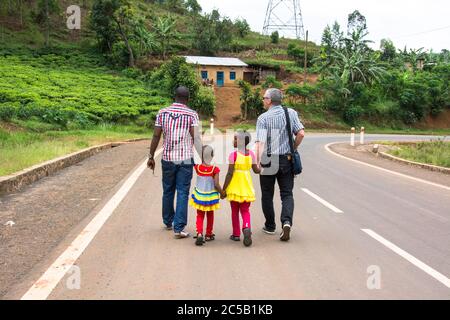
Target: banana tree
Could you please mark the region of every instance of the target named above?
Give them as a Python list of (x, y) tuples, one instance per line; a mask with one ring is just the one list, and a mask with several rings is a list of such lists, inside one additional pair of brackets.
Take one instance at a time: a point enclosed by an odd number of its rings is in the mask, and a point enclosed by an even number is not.
[(154, 30), (156, 39), (159, 43), (162, 55), (164, 60), (166, 59), (167, 55), (167, 51), (169, 50), (171, 42), (179, 38), (178, 32), (176, 30), (176, 20), (171, 16), (170, 15), (163, 17), (159, 17), (154, 27)]
[(349, 85), (350, 87), (357, 83), (362, 83), (366, 85), (372, 84), (381, 80), (386, 71), (384, 67), (378, 62), (374, 54), (364, 52), (360, 47), (355, 51), (344, 50), (342, 51), (334, 50), (332, 56), (334, 63), (331, 67), (331, 74), (338, 74), (345, 86)]

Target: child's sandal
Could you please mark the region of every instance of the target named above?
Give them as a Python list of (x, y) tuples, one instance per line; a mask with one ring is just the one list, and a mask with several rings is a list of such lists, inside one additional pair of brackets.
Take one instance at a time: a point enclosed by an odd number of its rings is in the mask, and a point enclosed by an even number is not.
[(214, 241), (215, 239), (215, 234), (211, 234), (213, 235), (206, 235), (205, 240), (206, 241)]
[(195, 244), (198, 246), (202, 246), (205, 242), (204, 238), (203, 238), (202, 234), (197, 234), (196, 240)]
[(240, 237), (232, 235), (230, 236), (230, 240), (235, 241), (240, 241)]

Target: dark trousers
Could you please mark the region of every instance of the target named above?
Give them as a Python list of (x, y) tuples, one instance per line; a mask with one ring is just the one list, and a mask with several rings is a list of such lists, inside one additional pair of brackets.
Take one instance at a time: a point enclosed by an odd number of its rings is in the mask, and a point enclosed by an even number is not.
[[(170, 227), (173, 222), (174, 232), (178, 232), (183, 231), (188, 221), (188, 205), (191, 182), (193, 175), (193, 164), (184, 163), (180, 164), (162, 160), (162, 180), (163, 188), (162, 211), (163, 222)], [(177, 193), (176, 204), (176, 209), (174, 209), (174, 204), (175, 192)]]
[(276, 229), (275, 214), (273, 202), (275, 183), (277, 181), (280, 189), (280, 193), (282, 204), (281, 221), (282, 225), (287, 222), (292, 226), (293, 222), (294, 202), (293, 194), (294, 180), (294, 176), (291, 162), (284, 156), (280, 156), (279, 161), (279, 168), (276, 174), (270, 175), (264, 175), (264, 170), (260, 177), (260, 183), (262, 194), (262, 208), (266, 220), (265, 225), (266, 229), (273, 231)]

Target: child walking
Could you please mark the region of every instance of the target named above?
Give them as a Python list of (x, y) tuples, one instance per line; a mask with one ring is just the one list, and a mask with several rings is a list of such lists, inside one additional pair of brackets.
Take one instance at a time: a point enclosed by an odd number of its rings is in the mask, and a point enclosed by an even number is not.
[[(212, 146), (204, 146), (202, 152), (202, 164), (194, 166), (197, 176), (197, 181), (196, 186), (189, 202), (191, 206), (197, 210), (196, 229), (197, 234), (195, 244), (198, 246), (202, 246), (207, 241), (211, 241), (215, 239), (215, 235), (213, 234), (214, 216), (214, 211), (220, 208), (220, 198), (225, 195), (220, 185), (219, 178), (220, 169), (218, 167), (211, 165), (212, 160), (214, 156)], [(205, 216), (207, 217), (206, 236), (204, 237), (203, 231)]]
[(229, 166), (228, 171), (224, 185), (225, 194), (231, 204), (233, 233), (229, 238), (234, 241), (240, 241), (241, 230), (239, 212), (240, 212), (243, 221), (242, 232), (244, 236), (244, 245), (248, 247), (252, 245), (251, 231), (250, 204), (256, 200), (255, 193), (251, 176), (250, 170), (253, 169), (254, 173), (259, 174), (261, 171), (256, 162), (256, 158), (253, 152), (247, 149), (251, 138), (250, 134), (244, 131), (238, 131), (234, 137), (234, 147), (236, 150), (229, 155)]

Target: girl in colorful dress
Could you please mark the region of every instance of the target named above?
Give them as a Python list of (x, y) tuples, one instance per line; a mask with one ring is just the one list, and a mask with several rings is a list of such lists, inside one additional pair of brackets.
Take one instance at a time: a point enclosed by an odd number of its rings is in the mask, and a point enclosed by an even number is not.
[(256, 201), (255, 192), (250, 171), (252, 169), (258, 175), (261, 171), (256, 162), (256, 158), (253, 152), (247, 148), (251, 138), (250, 134), (244, 131), (238, 131), (234, 137), (234, 147), (236, 150), (229, 155), (229, 167), (223, 189), (224, 189), (227, 197), (231, 204), (233, 233), (229, 238), (234, 241), (240, 241), (240, 236), (241, 232), (240, 223), (239, 212), (241, 213), (243, 224), (242, 230), (244, 237), (244, 245), (248, 247), (252, 245), (250, 213), (249, 209), (251, 202)]
[[(202, 155), (202, 165), (195, 165), (194, 168), (197, 174), (197, 181), (196, 186), (189, 202), (197, 211), (196, 229), (197, 233), (195, 245), (202, 246), (207, 241), (211, 241), (215, 239), (215, 235), (213, 233), (214, 215), (214, 211), (220, 208), (220, 198), (225, 195), (220, 185), (219, 178), (220, 169), (218, 167), (211, 165), (212, 160), (214, 156), (212, 147), (204, 145)], [(206, 237), (203, 236), (203, 230), (205, 214), (207, 218)]]

